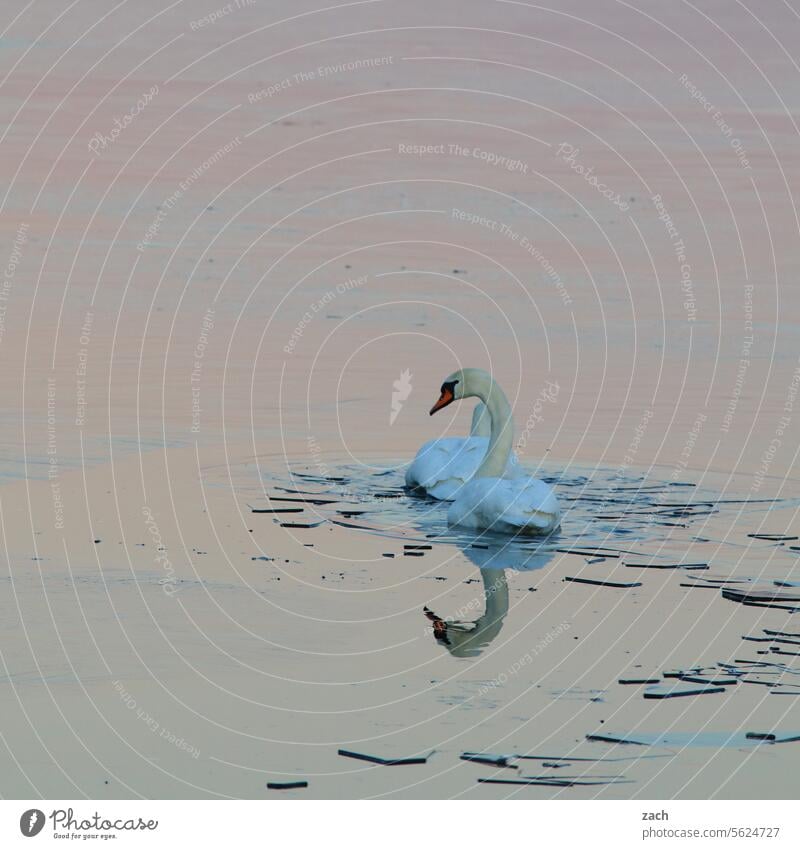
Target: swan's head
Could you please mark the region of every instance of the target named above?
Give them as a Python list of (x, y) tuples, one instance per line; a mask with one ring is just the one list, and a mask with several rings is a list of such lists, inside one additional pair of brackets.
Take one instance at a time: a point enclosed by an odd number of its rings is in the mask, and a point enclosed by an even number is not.
[(472, 368), (465, 368), (457, 371), (446, 377), (441, 386), (441, 395), (430, 411), (430, 415), (447, 406), (454, 401), (475, 396), (485, 398), (492, 383), (492, 378), (488, 373), (480, 369)]

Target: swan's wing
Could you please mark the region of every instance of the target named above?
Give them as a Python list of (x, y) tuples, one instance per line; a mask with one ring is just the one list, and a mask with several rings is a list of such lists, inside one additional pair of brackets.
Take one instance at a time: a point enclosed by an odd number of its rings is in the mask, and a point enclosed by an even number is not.
[(557, 499), (553, 490), (549, 485), (539, 479), (528, 477), (522, 477), (514, 480), (510, 487), (514, 493), (514, 508), (522, 512), (522, 517), (535, 514), (539, 515), (544, 514), (551, 516), (557, 516), (560, 520), (560, 510)]
[(406, 486), (425, 489), (430, 495), (441, 500), (451, 499), (462, 486), (472, 478), (487, 450), (488, 440), (482, 437), (461, 438), (452, 437), (429, 441), (423, 446), (406, 472)]
[(447, 438), (445, 439), (431, 440), (423, 444), (412, 462), (406, 470), (405, 479), (407, 486), (424, 486), (424, 482), (428, 479), (437, 466), (445, 465), (448, 457), (455, 451), (454, 443), (462, 440), (454, 438)]

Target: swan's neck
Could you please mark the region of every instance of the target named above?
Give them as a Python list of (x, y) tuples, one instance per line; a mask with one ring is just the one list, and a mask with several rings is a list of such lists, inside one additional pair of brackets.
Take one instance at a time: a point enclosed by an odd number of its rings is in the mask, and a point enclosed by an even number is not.
[(490, 418), (491, 426), (489, 445), (485, 456), (474, 477), (502, 477), (512, 450), (513, 440), (513, 420), (510, 405), (504, 393), (500, 387), (492, 378), (487, 378), (486, 385), (478, 388), (475, 393), (484, 403)]
[(480, 401), (474, 408), (470, 433), (471, 436), (480, 437), (490, 437), (490, 433), (491, 429), (489, 415), (484, 404)]

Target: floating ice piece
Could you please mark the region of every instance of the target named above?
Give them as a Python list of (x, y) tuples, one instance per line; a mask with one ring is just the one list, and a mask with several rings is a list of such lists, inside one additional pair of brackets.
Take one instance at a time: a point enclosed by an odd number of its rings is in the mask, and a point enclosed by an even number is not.
[(606, 550), (598, 549), (568, 548), (557, 548), (556, 552), (560, 553), (577, 555), (587, 557), (601, 557), (618, 559), (621, 555), (617, 553), (610, 553)]
[(726, 692), (725, 688), (720, 686), (706, 685), (698, 685), (694, 686), (683, 684), (675, 684), (673, 685), (667, 685), (648, 687), (643, 694), (645, 699), (662, 699), (718, 693), (722, 693)]
[(676, 570), (680, 569), (689, 571), (694, 570), (705, 570), (709, 569), (708, 563), (668, 563), (664, 564), (660, 563), (624, 563), (623, 565), (629, 568), (656, 569), (669, 569)]
[(362, 760), (381, 765), (402, 765), (425, 764), (430, 756), (434, 753), (433, 750), (426, 755), (418, 756), (395, 758), (386, 758), (339, 748), (338, 753), (341, 756)]
[(783, 541), (794, 541), (799, 539), (800, 537), (793, 535), (774, 534), (764, 533), (751, 533), (746, 536), (754, 539), (768, 541), (774, 541), (778, 542)]
[(588, 777), (574, 777), (570, 778), (558, 775), (558, 776), (523, 777), (512, 779), (490, 778), (478, 778), (479, 783), (562, 787), (608, 785), (612, 784), (633, 783), (633, 781), (622, 776)]
[(723, 686), (736, 685), (738, 682), (738, 678), (728, 675), (728, 676), (720, 674), (718, 675), (685, 675), (679, 676), (680, 680), (688, 682), (717, 686)]
[(651, 742), (637, 739), (633, 739), (634, 734), (630, 736), (619, 734), (587, 734), (585, 738), (589, 741), (628, 745), (639, 745), (644, 746), (651, 745)]
[(663, 678), (679, 678), (685, 675), (693, 674), (698, 675), (704, 672), (714, 669), (710, 667), (687, 667), (685, 668), (680, 668), (664, 670), (662, 672)]
[(622, 588), (633, 588), (642, 586), (642, 582), (626, 582), (605, 580), (601, 580), (584, 578), (565, 576), (563, 580), (569, 582), (579, 583), (605, 587)]
[[(759, 741), (747, 738), (743, 732), (737, 731), (699, 731), (655, 733), (643, 731), (629, 732), (606, 732), (595, 735), (587, 735), (586, 739), (590, 741), (617, 744), (678, 748), (736, 748), (760, 745)], [(793, 742), (800, 739), (791, 734), (774, 741), (777, 743), (784, 742)]]
[(498, 755), (487, 753), (483, 753), (463, 752), (460, 756), (461, 760), (499, 767), (506, 767), (514, 769), (519, 769), (516, 765), (509, 763), (509, 760), (514, 758), (514, 755)]
[(306, 529), (318, 527), (325, 523), (325, 520), (320, 520), (315, 522), (280, 522), (280, 526), (284, 528), (293, 528)]
[(722, 598), (746, 604), (765, 605), (770, 606), (778, 604), (795, 603), (800, 603), (800, 593), (782, 589), (774, 589), (767, 587), (760, 589), (741, 589), (730, 587), (722, 587)]
[(791, 638), (795, 638), (800, 640), (800, 632), (793, 632), (773, 630), (764, 628), (763, 630), (765, 634), (776, 637)]
[(269, 496), (270, 501), (284, 502), (301, 503), (309, 504), (317, 506), (339, 503), (342, 499), (310, 498), (300, 498), (280, 496)]

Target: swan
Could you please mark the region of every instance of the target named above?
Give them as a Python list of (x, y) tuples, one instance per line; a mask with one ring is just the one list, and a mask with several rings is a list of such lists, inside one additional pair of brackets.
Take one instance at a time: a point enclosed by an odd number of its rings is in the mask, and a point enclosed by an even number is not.
[[(487, 451), (491, 430), (490, 418), (484, 404), (479, 402), (474, 409), (469, 437), (447, 437), (428, 441), (420, 449), (405, 473), (405, 485), (412, 490), (425, 493), (439, 500), (451, 500), (455, 498), (459, 490), (475, 473)], [(519, 468), (516, 456), (512, 454), (509, 458), (506, 471), (508, 475), (519, 474)]]
[(455, 372), (446, 378), (441, 387), (441, 396), (429, 412), (431, 416), (454, 401), (469, 397), (477, 397), (485, 404), (491, 423), (491, 433), (486, 454), (469, 482), (462, 487), (448, 510), (447, 519), (449, 525), (475, 530), (489, 530), (504, 533), (528, 535), (544, 535), (555, 531), (560, 525), (560, 510), (553, 490), (544, 482), (525, 475), (504, 476), (511, 452), (513, 439), (513, 418), (508, 400), (497, 382), (486, 372), (480, 369), (466, 368)]

